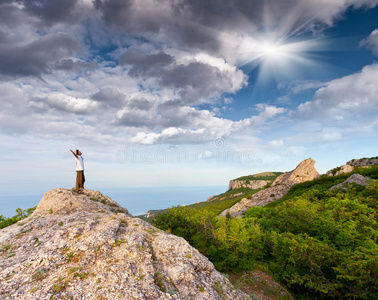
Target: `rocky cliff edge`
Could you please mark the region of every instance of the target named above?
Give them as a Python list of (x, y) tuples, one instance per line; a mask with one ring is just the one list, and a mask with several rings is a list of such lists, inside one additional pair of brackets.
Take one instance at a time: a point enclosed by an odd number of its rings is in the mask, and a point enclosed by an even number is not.
[(217, 271), (209, 260), (192, 247), (182, 238), (164, 232), (141, 220), (130, 215), (127, 210), (106, 196), (97, 191), (84, 190), (84, 196), (65, 189), (55, 189), (46, 193), (32, 215), (21, 221), (0, 231), (0, 299), (168, 299), (250, 299), (250, 297), (233, 287), (228, 280)]

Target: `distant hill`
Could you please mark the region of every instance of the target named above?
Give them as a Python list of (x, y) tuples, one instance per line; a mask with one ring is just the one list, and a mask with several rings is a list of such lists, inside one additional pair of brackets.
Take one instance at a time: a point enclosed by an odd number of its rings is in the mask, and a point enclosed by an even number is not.
[[(239, 201), (245, 197), (249, 197), (262, 189), (266, 186), (272, 183), (280, 175), (284, 172), (264, 172), (262, 173), (245, 176), (230, 180), (229, 184), (229, 188), (226, 192), (216, 195), (209, 197), (205, 201), (190, 205), (184, 206), (190, 209), (199, 209), (206, 208), (219, 214), (224, 210), (232, 206)], [(166, 212), (167, 209), (162, 209), (160, 210), (150, 210), (144, 215), (137, 216), (142, 219), (150, 221), (158, 214)], [(263, 181), (265, 182), (260, 186), (253, 188), (253, 182), (259, 182)]]

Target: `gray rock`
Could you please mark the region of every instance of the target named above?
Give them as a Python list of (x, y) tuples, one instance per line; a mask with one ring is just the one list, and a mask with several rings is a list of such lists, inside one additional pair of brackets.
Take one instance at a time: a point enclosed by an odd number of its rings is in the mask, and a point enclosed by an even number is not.
[(369, 177), (365, 177), (359, 174), (353, 174), (344, 181), (343, 182), (332, 187), (328, 190), (334, 190), (332, 189), (340, 188), (347, 189), (349, 185), (349, 184), (354, 183), (364, 186), (368, 185), (367, 184), (367, 181), (371, 179)]
[(248, 295), (234, 288), (227, 279), (218, 272), (210, 261), (187, 243), (184, 239), (164, 232), (144, 221), (129, 214), (127, 210), (109, 198), (96, 191), (85, 190), (84, 196), (65, 189), (55, 189), (46, 193), (32, 215), (18, 223), (0, 230), (0, 299), (51, 299), (53, 295), (55, 299), (205, 299), (251, 299)]

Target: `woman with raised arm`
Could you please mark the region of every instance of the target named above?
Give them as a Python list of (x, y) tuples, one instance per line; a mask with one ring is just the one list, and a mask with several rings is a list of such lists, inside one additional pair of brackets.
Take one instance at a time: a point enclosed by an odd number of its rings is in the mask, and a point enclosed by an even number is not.
[(81, 157), (82, 153), (77, 149), (75, 151), (71, 150), (70, 150), (75, 157), (76, 167), (77, 176), (76, 179), (76, 192), (81, 194), (83, 193), (82, 189), (84, 189), (85, 176), (84, 175), (84, 160), (82, 156)]

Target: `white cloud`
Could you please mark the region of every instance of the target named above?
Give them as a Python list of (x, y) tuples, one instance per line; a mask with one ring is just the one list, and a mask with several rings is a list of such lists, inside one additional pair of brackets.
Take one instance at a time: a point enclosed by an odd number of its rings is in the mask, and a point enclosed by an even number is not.
[(283, 146), (283, 144), (284, 144), (282, 139), (278, 140), (273, 140), (271, 141), (266, 145), (270, 148), (279, 148)]
[(285, 155), (301, 156), (305, 154), (307, 149), (307, 148), (303, 146), (289, 146), (284, 152)]
[(372, 50), (373, 54), (377, 55), (378, 57), (378, 29), (375, 29), (368, 37), (360, 42), (360, 47), (366, 47)]
[(52, 108), (69, 112), (77, 113), (81, 114), (85, 114), (89, 113), (98, 107), (98, 103), (94, 101), (89, 99), (72, 97), (65, 94), (59, 93), (49, 94), (46, 99), (46, 103)]
[(330, 81), (324, 87), (317, 90), (312, 100), (300, 105), (297, 111), (294, 115), (302, 119), (310, 120), (327, 120), (328, 123), (339, 122), (344, 126), (356, 126), (356, 122), (362, 121), (367, 122), (375, 120), (378, 113), (378, 64), (373, 64), (363, 68), (361, 72)]

